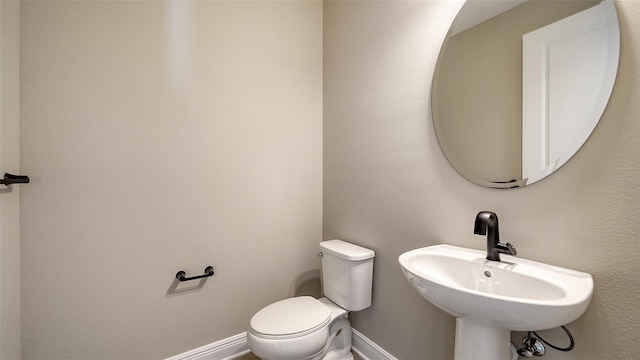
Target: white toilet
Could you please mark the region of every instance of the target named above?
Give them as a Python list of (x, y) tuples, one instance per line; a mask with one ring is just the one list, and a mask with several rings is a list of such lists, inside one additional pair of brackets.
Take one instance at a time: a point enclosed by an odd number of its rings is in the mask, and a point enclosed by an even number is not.
[(252, 317), (247, 335), (248, 346), (255, 355), (265, 360), (352, 360), (351, 347), (351, 326), (348, 319), (348, 312), (362, 310), (371, 306), (371, 299), (374, 251), (339, 240), (331, 240), (320, 243), (324, 297), (319, 299), (307, 296), (295, 297), (279, 301), (265, 307)]

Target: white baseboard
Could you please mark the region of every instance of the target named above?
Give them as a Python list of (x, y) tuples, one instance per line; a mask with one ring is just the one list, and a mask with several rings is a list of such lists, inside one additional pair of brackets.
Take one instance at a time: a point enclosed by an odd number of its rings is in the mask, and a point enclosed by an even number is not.
[(397, 360), (395, 357), (376, 344), (354, 328), (352, 328), (352, 349), (365, 360)]
[[(232, 360), (246, 354), (250, 351), (247, 345), (246, 336), (246, 332), (221, 340), (171, 357), (164, 360)], [(390, 354), (359, 332), (352, 328), (352, 349), (365, 360), (397, 360), (394, 356)]]
[(166, 359), (164, 360), (228, 360), (235, 359), (249, 352), (246, 339), (246, 332), (244, 332), (225, 339), (182, 353)]

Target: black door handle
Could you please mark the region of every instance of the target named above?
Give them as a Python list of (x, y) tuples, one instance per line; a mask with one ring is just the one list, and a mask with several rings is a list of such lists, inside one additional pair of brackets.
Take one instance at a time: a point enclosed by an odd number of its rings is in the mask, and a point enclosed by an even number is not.
[(5, 173), (3, 179), (0, 179), (0, 184), (3, 184), (7, 186), (14, 184), (18, 184), (29, 183), (30, 181), (29, 177), (24, 175), (15, 175), (7, 173)]

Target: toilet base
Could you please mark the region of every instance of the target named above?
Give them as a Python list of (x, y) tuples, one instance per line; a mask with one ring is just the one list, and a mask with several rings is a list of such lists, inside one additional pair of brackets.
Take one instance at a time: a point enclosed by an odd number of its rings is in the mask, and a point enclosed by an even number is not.
[(327, 351), (323, 351), (323, 356), (318, 357), (318, 360), (353, 360), (353, 356), (351, 350), (352, 335), (350, 322), (346, 316), (337, 319), (330, 325), (330, 337)]
[(338, 358), (334, 357), (326, 357), (320, 359), (322, 360), (354, 360), (353, 354), (350, 353), (346, 355), (346, 356)]
[[(338, 358), (339, 357), (326, 357), (314, 358), (310, 360), (354, 360), (354, 357), (352, 353), (350, 353), (346, 355), (346, 356)], [(260, 359), (263, 360), (269, 360), (267, 359)]]

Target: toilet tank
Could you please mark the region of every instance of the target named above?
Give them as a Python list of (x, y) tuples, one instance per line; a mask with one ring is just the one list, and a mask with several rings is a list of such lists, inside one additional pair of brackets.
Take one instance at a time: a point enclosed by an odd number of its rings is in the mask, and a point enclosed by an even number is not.
[(340, 240), (330, 240), (319, 243), (322, 259), (322, 276), (324, 296), (343, 308), (350, 311), (358, 311), (367, 308), (371, 305), (373, 266), (374, 251), (363, 247)]

